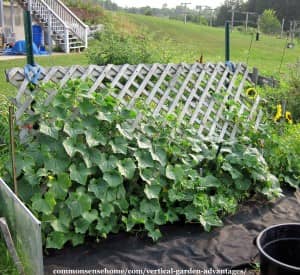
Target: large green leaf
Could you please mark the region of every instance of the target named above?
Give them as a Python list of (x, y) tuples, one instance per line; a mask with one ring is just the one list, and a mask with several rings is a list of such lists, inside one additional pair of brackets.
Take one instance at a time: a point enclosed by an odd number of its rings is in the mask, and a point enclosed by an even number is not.
[(56, 128), (55, 130), (55, 127), (48, 125), (43, 122), (40, 122), (40, 126), (39, 131), (45, 135), (49, 136), (57, 140), (58, 138), (58, 132)]
[(48, 192), (47, 192), (44, 197), (43, 199), (40, 194), (35, 194), (33, 198), (32, 199), (32, 208), (38, 212), (40, 212), (46, 215), (51, 215), (54, 210), (55, 204), (56, 206), (56, 201), (53, 194)]
[(117, 165), (118, 169), (121, 174), (121, 175), (130, 180), (131, 179), (133, 178), (135, 173), (136, 167), (135, 163), (132, 159), (128, 158), (121, 160), (118, 161)]
[(76, 145), (77, 143), (76, 139), (72, 138), (67, 138), (67, 139), (63, 141), (63, 145), (67, 153), (70, 157), (73, 157), (77, 151)]
[(92, 179), (88, 187), (88, 191), (94, 193), (96, 197), (97, 198), (101, 200), (105, 200), (107, 191), (109, 187), (109, 185), (102, 179)]
[(212, 175), (208, 175), (208, 176), (201, 178), (201, 186), (204, 187), (219, 187), (221, 184), (220, 180)]
[(137, 143), (140, 149), (150, 149), (152, 148), (152, 144), (151, 140), (147, 138), (144, 135), (138, 134), (136, 136)]
[(161, 187), (159, 184), (152, 184), (150, 185), (146, 185), (144, 191), (148, 199), (159, 199), (159, 195), (162, 188)]
[(74, 138), (78, 135), (84, 133), (84, 129), (82, 127), (81, 121), (69, 121), (65, 122), (63, 130), (69, 137)]
[(221, 219), (220, 219), (216, 213), (211, 210), (206, 210), (205, 212), (200, 215), (200, 222), (206, 231), (210, 231), (213, 226), (219, 227), (223, 225), (223, 223)]
[(110, 155), (103, 153), (98, 152), (100, 151), (95, 151), (91, 156), (93, 163), (97, 165), (101, 170), (103, 173), (111, 171), (114, 171), (117, 166), (118, 160), (114, 155)]
[(132, 140), (133, 136), (134, 129), (132, 124), (130, 124), (126, 122), (125, 123), (119, 124), (116, 125), (116, 128), (121, 135), (125, 138), (129, 140)]
[(138, 162), (138, 167), (141, 169), (149, 167), (154, 167), (155, 165), (155, 164), (150, 153), (150, 152), (143, 150), (137, 150), (134, 154), (135, 157)]
[(159, 201), (155, 199), (150, 200), (144, 199), (143, 199), (140, 204), (140, 211), (148, 216), (152, 216), (156, 213), (155, 212), (160, 210), (160, 208)]
[(151, 155), (153, 159), (154, 160), (158, 161), (162, 166), (165, 166), (167, 162), (167, 155), (164, 149), (162, 148), (164, 147), (158, 146), (153, 146), (150, 150)]
[(236, 169), (232, 167), (233, 166), (228, 163), (226, 161), (224, 164), (223, 162), (222, 168), (224, 171), (228, 171), (231, 175), (232, 179), (235, 179), (233, 180), (240, 178), (244, 177), (243, 176), (242, 173), (241, 173)]
[(97, 110), (96, 108), (90, 99), (86, 98), (83, 98), (81, 102), (79, 104), (79, 109), (81, 114), (84, 115), (93, 115)]
[(70, 176), (71, 180), (72, 180), (82, 185), (85, 185), (87, 181), (87, 179), (91, 172), (92, 171), (83, 164), (85, 163), (80, 163), (77, 167), (74, 163), (70, 166), (69, 170), (70, 172)]
[(114, 118), (114, 117), (113, 113), (109, 112), (102, 111), (98, 111), (96, 118), (100, 121), (106, 121), (110, 123), (112, 123)]
[(66, 233), (70, 232), (69, 231), (68, 225), (67, 227), (63, 222), (62, 219), (56, 219), (52, 221), (50, 222), (52, 223), (50, 223), (52, 227), (56, 232), (61, 232)]
[(237, 189), (242, 191), (246, 191), (250, 188), (251, 184), (251, 181), (249, 179), (245, 178), (239, 178), (234, 181), (236, 182), (234, 182)]
[(70, 164), (70, 159), (64, 156), (56, 155), (49, 153), (44, 159), (44, 167), (47, 171), (51, 171), (54, 174), (59, 174), (65, 172), (67, 168)]
[(99, 145), (100, 143), (103, 146), (105, 146), (107, 142), (107, 138), (99, 131), (95, 132), (89, 131), (85, 131), (86, 141), (89, 147), (91, 147), (91, 148)]
[(177, 164), (175, 166), (169, 165), (166, 168), (166, 176), (167, 178), (175, 181), (176, 182), (180, 182), (183, 178), (185, 176), (185, 172), (182, 166)]
[(92, 200), (91, 198), (88, 194), (80, 193), (71, 193), (69, 198), (66, 200), (66, 204), (70, 211), (71, 215), (73, 219), (79, 217), (80, 215), (81, 217), (83, 213), (86, 212), (90, 211), (91, 207)]
[(85, 234), (88, 230), (91, 223), (87, 220), (83, 218), (80, 217), (74, 221), (75, 233)]
[(79, 144), (77, 147), (77, 152), (79, 152), (82, 157), (83, 160), (87, 168), (91, 168), (93, 166), (93, 162), (91, 158), (91, 154), (90, 153), (92, 149), (87, 148), (85, 144)]
[(110, 217), (113, 212), (114, 214), (114, 208), (112, 204), (110, 203), (102, 203), (98, 206), (100, 206), (101, 211), (100, 213), (101, 217), (105, 218), (106, 217)]
[(65, 245), (68, 240), (69, 242), (69, 234), (68, 234), (61, 232), (56, 232), (54, 231), (49, 234), (46, 241), (46, 248), (51, 249), (49, 248), (56, 249), (62, 249), (64, 245)]
[(68, 193), (68, 191), (72, 184), (70, 177), (67, 173), (62, 173), (57, 176), (57, 179), (51, 180), (49, 181), (48, 186), (50, 187), (49, 192), (51, 192), (55, 197), (56, 198), (60, 200), (64, 200), (66, 197)]
[(119, 172), (117, 171), (112, 171), (110, 172), (105, 172), (103, 175), (103, 179), (107, 182), (109, 186), (114, 187), (116, 187), (122, 184), (123, 182), (123, 178)]
[(116, 137), (109, 142), (109, 143), (112, 148), (112, 151), (116, 154), (121, 154), (126, 155), (127, 153), (127, 149), (128, 145), (127, 140), (123, 137)]

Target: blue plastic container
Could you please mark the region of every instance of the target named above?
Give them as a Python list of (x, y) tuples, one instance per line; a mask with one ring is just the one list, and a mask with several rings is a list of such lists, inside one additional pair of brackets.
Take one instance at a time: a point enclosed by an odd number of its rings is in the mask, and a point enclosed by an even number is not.
[(32, 27), (33, 41), (38, 48), (42, 47), (43, 45), (43, 31), (41, 26), (37, 25), (33, 25)]

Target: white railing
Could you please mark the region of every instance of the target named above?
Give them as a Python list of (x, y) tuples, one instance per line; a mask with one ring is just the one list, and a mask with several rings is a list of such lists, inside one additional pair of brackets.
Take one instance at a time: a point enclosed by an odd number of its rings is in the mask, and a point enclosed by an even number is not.
[(66, 5), (59, 0), (44, 0), (53, 11), (68, 25), (70, 31), (72, 32), (81, 39), (84, 43), (85, 47), (87, 47), (87, 46), (89, 27), (80, 20)]
[(28, 3), (28, 7), (31, 12), (32, 13), (36, 13), (36, 15), (38, 15), (40, 20), (47, 24), (52, 35), (53, 34), (58, 35), (62, 38), (63, 38), (65, 49), (64, 49), (66, 53), (69, 53), (70, 49), (69, 48), (69, 28), (67, 24), (58, 16), (44, 0), (29, 0)]

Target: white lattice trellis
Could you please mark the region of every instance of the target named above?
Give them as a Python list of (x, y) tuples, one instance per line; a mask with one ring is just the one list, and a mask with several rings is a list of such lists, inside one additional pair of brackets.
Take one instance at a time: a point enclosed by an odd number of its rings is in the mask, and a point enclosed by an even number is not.
[[(225, 113), (228, 101), (233, 101), (237, 103), (240, 115), (249, 112), (249, 119), (255, 120), (258, 127), (263, 114), (259, 108), (260, 96), (252, 100), (245, 96), (245, 89), (253, 86), (247, 67), (242, 64), (237, 64), (233, 73), (223, 63), (213, 64), (202, 64), (198, 63), (192, 64), (158, 64), (148, 65), (144, 64), (115, 66), (117, 65), (98, 66), (92, 65), (85, 67), (79, 66), (43, 68), (39, 82), (44, 83), (51, 81), (63, 86), (71, 79), (78, 78), (85, 80), (90, 80), (94, 83), (88, 93), (92, 93), (109, 85), (114, 88), (112, 95), (117, 98), (125, 105), (132, 107), (137, 100), (144, 100), (145, 104), (152, 106), (154, 115), (174, 112), (179, 113), (179, 119), (195, 126), (200, 136), (218, 136), (222, 139), (234, 138), (238, 130), (238, 125), (227, 120)], [(33, 99), (32, 93), (28, 88), (28, 81), (25, 77), (23, 68), (15, 68), (6, 72), (8, 81), (19, 88), (15, 101), (17, 109), (16, 117), (18, 121), (26, 113), (30, 113), (30, 105)], [(46, 102), (51, 101), (55, 92), (49, 90)]]

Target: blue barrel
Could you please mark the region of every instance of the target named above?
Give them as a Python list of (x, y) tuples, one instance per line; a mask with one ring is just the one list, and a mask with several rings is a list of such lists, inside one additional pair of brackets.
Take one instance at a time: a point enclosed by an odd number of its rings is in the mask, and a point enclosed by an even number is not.
[(43, 47), (43, 31), (41, 26), (37, 25), (33, 25), (32, 28), (33, 41), (39, 49), (42, 45)]

